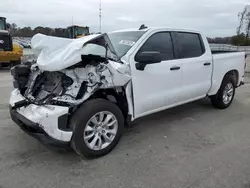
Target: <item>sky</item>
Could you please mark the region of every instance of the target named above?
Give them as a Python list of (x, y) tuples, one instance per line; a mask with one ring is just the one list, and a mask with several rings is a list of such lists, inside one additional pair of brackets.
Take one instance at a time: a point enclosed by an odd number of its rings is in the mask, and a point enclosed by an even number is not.
[[(248, 2), (250, 5), (250, 0), (101, 0), (102, 8), (102, 32), (131, 28), (139, 28), (142, 23), (149, 27), (159, 27), (182, 28), (200, 30), (209, 37), (222, 36), (230, 36), (235, 34), (238, 23), (238, 14)], [(75, 24), (90, 27), (91, 32), (99, 32), (99, 0), (0, 0), (0, 16), (6, 17), (8, 23), (16, 23), (19, 27), (30, 26), (33, 28), (37, 26), (60, 27), (66, 27)]]

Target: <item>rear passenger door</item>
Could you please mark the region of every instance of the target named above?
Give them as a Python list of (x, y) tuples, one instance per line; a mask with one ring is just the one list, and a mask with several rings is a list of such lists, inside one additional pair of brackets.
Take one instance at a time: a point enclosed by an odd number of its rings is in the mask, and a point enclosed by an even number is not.
[(207, 39), (203, 39), (201, 35), (197, 33), (179, 32), (175, 32), (175, 39), (178, 52), (178, 58), (181, 65), (182, 73), (182, 91), (180, 95), (180, 100), (184, 102), (195, 99), (204, 97), (209, 90), (211, 85), (212, 67), (212, 58), (211, 51), (205, 49), (205, 45), (202, 41)]
[[(135, 117), (143, 116), (166, 108), (174, 104), (179, 101), (179, 95), (181, 91), (181, 71), (180, 66), (178, 60), (175, 60), (175, 54), (171, 34), (170, 32), (157, 32), (145, 38), (138, 48), (130, 58), (132, 79), (134, 101), (134, 105)], [(160, 52), (161, 56), (161, 62), (154, 64), (148, 64), (143, 71), (136, 69), (136, 56), (141, 52), (146, 52), (149, 51)]]

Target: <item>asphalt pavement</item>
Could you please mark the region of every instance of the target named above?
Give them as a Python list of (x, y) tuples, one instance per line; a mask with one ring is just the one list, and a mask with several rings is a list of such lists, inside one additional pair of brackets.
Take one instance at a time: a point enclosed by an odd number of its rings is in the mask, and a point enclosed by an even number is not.
[(10, 119), (8, 111), (8, 100), (11, 89), (11, 78), (8, 71), (0, 71), (0, 78), (0, 188), (84, 188), (132, 188), (136, 187), (145, 188), (189, 188), (194, 187), (205, 188), (209, 187), (222, 188), (250, 188), (250, 88), (250, 84), (247, 74), (247, 84), (237, 89), (235, 100), (230, 108), (223, 110), (214, 109), (211, 105), (209, 100), (205, 99), (154, 114), (136, 121), (131, 128), (126, 130), (119, 144), (111, 153), (98, 159), (90, 160), (80, 157), (73, 152), (56, 153), (43, 146), (36, 140), (22, 132)]

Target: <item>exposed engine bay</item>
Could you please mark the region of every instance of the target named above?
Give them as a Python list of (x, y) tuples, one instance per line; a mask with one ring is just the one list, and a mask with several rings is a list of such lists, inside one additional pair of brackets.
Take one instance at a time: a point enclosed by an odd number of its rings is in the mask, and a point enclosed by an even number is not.
[(25, 97), (27, 105), (31, 103), (38, 105), (53, 104), (63, 104), (72, 106), (76, 106), (80, 104), (90, 97), (96, 90), (104, 88), (112, 88), (125, 85), (130, 80), (130, 76), (124, 73), (127, 67), (123, 64), (108, 60), (99, 56), (82, 56), (82, 61), (75, 65), (61, 71), (54, 71), (52, 72), (40, 70), (36, 64), (32, 65), (21, 65), (14, 67), (11, 71), (14, 78), (14, 87), (19, 89), (20, 93)]

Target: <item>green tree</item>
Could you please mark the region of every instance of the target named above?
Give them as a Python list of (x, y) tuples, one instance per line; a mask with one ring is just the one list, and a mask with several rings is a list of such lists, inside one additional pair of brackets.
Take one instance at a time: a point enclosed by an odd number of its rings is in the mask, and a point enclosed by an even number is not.
[[(241, 35), (236, 35), (232, 37), (231, 42), (233, 45), (241, 46), (246, 45), (247, 45), (246, 40), (246, 35), (243, 33), (239, 34)], [(249, 39), (248, 40), (249, 42)]]
[[(250, 33), (250, 5), (246, 5), (243, 10), (243, 11), (238, 14), (239, 22), (240, 22), (238, 27), (237, 28), (237, 36), (234, 36), (232, 39), (232, 43), (234, 43), (236, 45), (250, 45), (249, 41)], [(244, 42), (242, 41), (243, 37), (244, 34)]]

